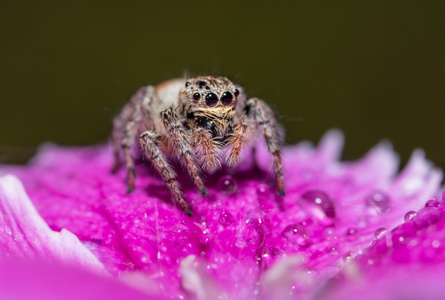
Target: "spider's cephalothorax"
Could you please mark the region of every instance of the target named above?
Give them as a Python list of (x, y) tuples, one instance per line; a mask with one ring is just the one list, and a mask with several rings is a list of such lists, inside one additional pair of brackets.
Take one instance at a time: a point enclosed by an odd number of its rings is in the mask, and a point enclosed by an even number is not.
[(173, 170), (167, 161), (166, 155), (175, 155), (182, 161), (202, 195), (206, 195), (206, 189), (200, 175), (200, 169), (211, 171), (220, 168), (223, 153), (226, 164), (233, 167), (239, 163), (241, 150), (255, 135), (256, 130), (260, 130), (266, 142), (269, 152), (273, 155), (274, 169), (277, 179), (277, 190), (280, 195), (284, 195), (284, 183), (279, 144), (279, 127), (271, 110), (264, 101), (257, 98), (247, 99), (243, 89), (224, 77), (199, 77), (188, 79), (174, 79), (155, 86), (142, 87), (114, 120), (113, 141), (115, 152), (115, 161), (114, 172), (119, 167), (120, 153), (123, 152), (128, 174), (127, 184), (129, 193), (134, 189), (135, 170), (131, 150), (137, 135), (139, 135), (140, 144), (146, 155), (152, 162), (185, 212), (190, 215), (192, 211), (184, 197)]
[(186, 84), (179, 94), (180, 111), (187, 119), (187, 124), (190, 129), (202, 128), (211, 133), (213, 138), (223, 139), (233, 132), (233, 119), (235, 116), (235, 109), (237, 102), (237, 96), (239, 96), (239, 88), (232, 84), (228, 79), (220, 77), (218, 78), (207, 77), (203, 78), (190, 79)]

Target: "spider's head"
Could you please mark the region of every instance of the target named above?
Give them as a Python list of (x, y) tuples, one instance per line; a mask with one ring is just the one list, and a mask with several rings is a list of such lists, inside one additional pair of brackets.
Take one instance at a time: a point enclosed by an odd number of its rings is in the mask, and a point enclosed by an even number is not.
[(240, 87), (235, 85), (231, 81), (224, 77), (195, 77), (187, 80), (180, 94), (181, 100), (194, 104), (194, 106), (214, 110), (221, 108), (231, 108), (235, 107), (240, 91)]
[(229, 126), (235, 114), (236, 103), (245, 98), (242, 88), (234, 84), (225, 77), (195, 77), (187, 80), (179, 95), (180, 102), (184, 103), (187, 108), (188, 117), (194, 119), (197, 126), (206, 128), (214, 132), (214, 135), (221, 135), (230, 130)]

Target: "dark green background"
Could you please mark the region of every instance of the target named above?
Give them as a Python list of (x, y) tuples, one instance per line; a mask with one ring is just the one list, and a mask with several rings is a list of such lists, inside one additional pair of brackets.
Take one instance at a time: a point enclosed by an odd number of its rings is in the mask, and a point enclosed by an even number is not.
[(340, 128), (346, 135), (345, 159), (356, 159), (382, 139), (390, 139), (405, 163), (415, 147), (425, 148), (428, 158), (445, 168), (445, 152), (442, 146), (444, 124), (443, 120), (445, 65), (445, 1), (295, 1), (291, 2), (193, 1), (8, 1), (2, 0), (0, 8), (0, 162), (20, 162), (29, 157), (40, 143), (50, 141), (65, 145), (86, 145), (106, 141), (109, 136), (111, 119), (138, 87), (185, 74), (196, 75), (216, 74), (227, 76), (242, 84), (250, 94), (265, 99), (276, 111), (287, 132), (287, 143), (295, 143), (303, 139), (317, 141), (324, 132), (333, 127)]

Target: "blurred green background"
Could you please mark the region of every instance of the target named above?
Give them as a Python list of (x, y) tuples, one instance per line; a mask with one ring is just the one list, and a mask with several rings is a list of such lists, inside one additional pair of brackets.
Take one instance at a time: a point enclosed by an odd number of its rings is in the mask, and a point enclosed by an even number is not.
[(166, 79), (185, 75), (224, 75), (243, 85), (250, 95), (265, 99), (276, 111), (287, 132), (287, 143), (292, 144), (304, 139), (317, 141), (325, 131), (333, 127), (341, 129), (346, 135), (345, 159), (357, 159), (382, 139), (389, 139), (405, 163), (414, 148), (425, 148), (428, 158), (445, 168), (445, 152), (442, 147), (443, 129), (445, 62), (445, 1), (259, 1), (253, 2), (227, 1), (1, 1), (0, 8), (0, 163), (21, 163), (32, 155), (39, 144), (49, 141), (64, 145), (88, 145), (107, 141), (109, 135), (111, 120), (136, 89), (143, 85), (156, 84)]

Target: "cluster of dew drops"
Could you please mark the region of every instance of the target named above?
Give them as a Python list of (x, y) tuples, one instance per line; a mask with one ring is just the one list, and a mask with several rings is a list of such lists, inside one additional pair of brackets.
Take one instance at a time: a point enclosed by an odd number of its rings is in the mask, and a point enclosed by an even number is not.
[[(343, 258), (347, 262), (356, 257), (359, 262), (366, 265), (373, 265), (383, 258), (389, 256), (393, 261), (402, 262), (410, 262), (414, 260), (425, 262), (434, 261), (438, 253), (443, 251), (444, 237), (442, 241), (434, 236), (423, 234), (427, 231), (440, 230), (445, 226), (442, 216), (445, 205), (445, 191), (440, 200), (434, 198), (427, 200), (424, 207), (418, 211), (407, 211), (404, 216), (404, 223), (396, 227), (389, 232), (387, 228), (379, 227), (375, 230), (374, 239), (369, 247), (359, 253), (345, 252)], [(325, 192), (317, 190), (305, 191), (299, 198), (298, 204), (307, 214), (310, 222), (316, 223), (324, 228), (321, 232), (322, 239), (326, 241), (338, 240), (333, 226), (336, 215), (334, 202)], [(288, 225), (281, 231), (281, 236), (292, 243), (302, 248), (306, 248), (312, 245), (311, 236), (307, 229), (305, 221)], [(381, 215), (388, 212), (391, 207), (391, 200), (384, 192), (376, 191), (367, 196), (364, 200), (366, 207), (376, 215)], [(225, 175), (218, 180), (218, 188), (221, 192), (230, 195), (238, 191), (237, 181), (230, 175)], [(359, 230), (354, 227), (350, 227), (345, 230), (343, 239), (350, 242), (357, 240), (360, 236)], [(267, 185), (259, 184), (257, 188), (258, 199), (269, 199), (272, 193)], [(235, 221), (233, 216), (229, 212), (223, 211), (219, 219), (220, 225), (227, 226)], [(334, 244), (327, 248), (328, 254), (336, 256), (340, 254), (341, 250), (340, 244)], [(266, 257), (272, 253), (266, 253)]]
[(425, 264), (441, 262), (445, 261), (444, 253), (445, 237), (445, 218), (442, 217), (445, 209), (445, 191), (440, 200), (434, 198), (427, 200), (424, 207), (418, 211), (409, 211), (404, 214), (404, 222), (393, 229), (389, 233), (386, 228), (380, 227), (375, 232), (375, 239), (367, 249), (358, 258), (359, 263), (363, 266), (369, 266), (380, 263), (384, 263), (389, 261), (403, 264), (410, 263), (418, 263)]

